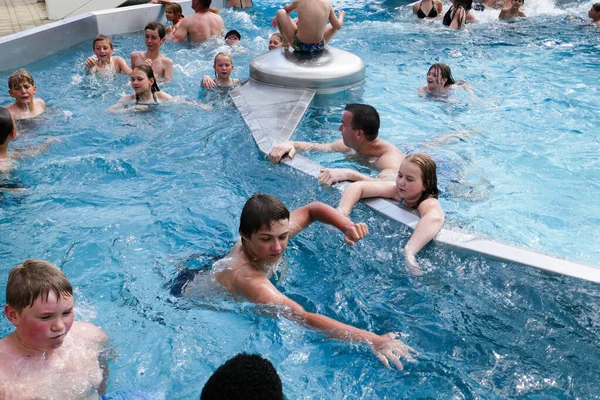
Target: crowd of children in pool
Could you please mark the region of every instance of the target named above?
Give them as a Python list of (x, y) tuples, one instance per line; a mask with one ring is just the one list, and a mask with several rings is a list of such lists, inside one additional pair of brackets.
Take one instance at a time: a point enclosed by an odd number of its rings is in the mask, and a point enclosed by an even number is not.
[[(296, 151), (326, 151), (353, 152), (375, 160), (374, 165), (381, 172), (375, 180), (351, 170), (322, 169), (319, 181), (328, 185), (341, 181), (356, 181), (347, 187), (336, 209), (320, 202), (314, 202), (290, 212), (277, 198), (263, 194), (254, 195), (246, 202), (240, 217), (240, 239), (227, 256), (214, 264), (211, 276), (226, 291), (256, 303), (282, 305), (283, 314), (293, 320), (337, 338), (368, 343), (379, 359), (388, 367), (390, 360), (401, 369), (400, 357), (411, 360), (416, 352), (391, 333), (379, 335), (350, 326), (322, 315), (308, 312), (301, 306), (281, 293), (269, 280), (274, 264), (279, 262), (290, 238), (316, 220), (334, 226), (341, 231), (347, 244), (353, 245), (369, 233), (365, 223), (354, 223), (347, 217), (360, 198), (381, 197), (397, 200), (405, 206), (416, 210), (421, 218), (404, 249), (412, 274), (420, 274), (415, 256), (440, 230), (444, 221), (444, 214), (439, 204), (435, 161), (425, 154), (406, 155), (390, 143), (378, 138), (379, 115), (372, 106), (361, 104), (347, 104), (340, 127), (342, 139), (332, 143), (285, 142), (274, 146), (268, 158), (275, 164), (286, 156), (293, 158)], [(102, 392), (103, 372), (98, 356), (106, 336), (97, 326), (73, 320), (73, 291), (69, 282), (59, 269), (46, 261), (27, 260), (10, 271), (6, 292), (5, 315), (17, 330), (0, 340), (0, 398), (30, 398), (52, 392), (55, 398), (89, 398)], [(134, 109), (173, 100), (171, 96), (159, 90), (157, 81), (171, 79), (174, 62), (160, 54), (160, 45), (168, 35), (173, 35), (183, 17), (179, 4), (167, 4), (166, 17), (174, 24), (166, 30), (161, 23), (151, 22), (145, 29), (147, 52), (136, 51), (131, 54), (131, 67), (122, 57), (112, 56), (113, 46), (108, 36), (100, 35), (93, 40), (94, 56), (85, 60), (85, 69), (90, 73), (124, 73), (130, 76), (134, 94), (125, 96), (107, 111), (120, 112), (130, 105)], [(269, 51), (290, 44), (298, 51), (318, 52), (341, 26), (344, 15), (342, 11), (336, 16), (327, 0), (297, 0), (279, 11), (273, 21), (283, 31), (270, 36)], [(8, 152), (8, 144), (18, 136), (15, 120), (35, 117), (44, 112), (45, 102), (37, 96), (33, 78), (27, 71), (19, 70), (8, 78), (9, 92), (16, 102), (6, 108), (0, 107), (0, 172), (7, 173), (13, 168), (11, 159), (27, 155), (35, 155), (47, 150), (53, 138), (47, 140), (44, 146), (24, 152)], [(455, 82), (447, 65), (433, 64), (427, 74), (427, 84), (419, 89), (424, 95), (445, 96), (454, 87), (461, 85), (470, 90), (466, 82)], [(238, 82), (230, 77), (233, 67), (231, 55), (221, 52), (214, 59), (215, 78), (204, 76), (201, 86), (208, 88), (233, 86)], [(471, 1), (457, 0), (447, 14), (451, 26), (460, 27), (471, 7)], [(434, 17), (443, 10), (438, 0), (423, 0), (413, 8), (419, 18)], [(301, 21), (331, 21), (328, 27), (319, 26), (317, 37), (306, 40), (310, 24), (297, 25), (288, 15), (295, 9)], [(52, 372), (52, 377), (69, 380), (69, 388), (56, 388), (53, 379), (39, 380), (40, 369)], [(238, 31), (230, 31), (224, 38), (229, 45), (234, 45), (242, 39)], [(507, 12), (520, 17), (518, 7), (523, 0), (511, 0)], [(600, 22), (600, 5), (593, 5), (598, 17), (590, 15), (596, 23)], [(499, 3), (486, 0), (485, 6), (494, 7)], [(199, 274), (184, 285), (192, 285)]]

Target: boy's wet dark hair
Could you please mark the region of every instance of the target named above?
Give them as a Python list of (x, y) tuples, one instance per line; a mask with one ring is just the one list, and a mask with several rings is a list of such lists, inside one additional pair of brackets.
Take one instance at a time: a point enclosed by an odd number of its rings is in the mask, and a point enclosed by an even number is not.
[(243, 241), (246, 237), (248, 240), (251, 236), (263, 227), (270, 227), (272, 223), (280, 220), (289, 219), (290, 215), (289, 211), (281, 201), (274, 197), (267, 194), (257, 193), (247, 200), (243, 208), (240, 218), (239, 232)]
[(15, 308), (20, 313), (25, 307), (31, 307), (40, 296), (47, 301), (50, 292), (53, 292), (59, 300), (73, 295), (73, 290), (71, 284), (61, 270), (49, 262), (43, 260), (29, 259), (16, 266), (10, 271), (6, 289), (6, 300), (7, 304)]
[(11, 115), (9, 111), (5, 107), (0, 107), (0, 145), (4, 144), (9, 136), (14, 130), (14, 123)]
[(200, 400), (283, 400), (284, 398), (281, 379), (271, 362), (256, 354), (253, 355), (241, 353), (227, 361), (216, 370), (206, 383), (201, 393)]
[(374, 107), (366, 104), (346, 104), (345, 111), (351, 112), (353, 115), (351, 126), (353, 130), (363, 130), (367, 139), (371, 141), (377, 138), (380, 125), (380, 118), (378, 113)]
[(592, 6), (594, 10), (595, 11), (600, 13), (600, 3), (594, 3)]
[(153, 30), (157, 30), (159, 35), (159, 38), (162, 39), (165, 37), (166, 33), (165, 26), (158, 22), (151, 22), (149, 23), (148, 23), (144, 29), (145, 30), (149, 30), (147, 29)]

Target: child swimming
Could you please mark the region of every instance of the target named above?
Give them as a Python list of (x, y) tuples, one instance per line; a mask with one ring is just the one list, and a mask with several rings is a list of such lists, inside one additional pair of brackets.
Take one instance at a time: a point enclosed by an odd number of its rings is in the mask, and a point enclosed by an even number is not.
[(13, 161), (25, 156), (35, 156), (48, 150), (51, 142), (60, 142), (60, 140), (55, 138), (50, 138), (46, 140), (45, 144), (37, 148), (21, 151), (8, 151), (9, 144), (17, 137), (17, 129), (12, 116), (8, 109), (0, 106), (0, 173), (7, 173), (14, 169), (15, 165)]
[(234, 79), (230, 77), (234, 67), (233, 61), (231, 55), (220, 51), (215, 57), (214, 62), (215, 79), (207, 75), (204, 76), (201, 83), (202, 87), (206, 89), (212, 89), (216, 87), (224, 88), (228, 88), (236, 85), (239, 81), (238, 79)]
[(37, 91), (32, 75), (24, 69), (20, 69), (11, 74), (8, 79), (9, 95), (15, 99), (15, 103), (11, 104), (7, 108), (15, 120), (19, 120), (33, 118), (43, 113), (46, 107), (44, 100), (34, 97)]
[(157, 85), (155, 76), (152, 68), (145, 64), (134, 67), (130, 75), (131, 81), (131, 85), (135, 94), (123, 96), (119, 101), (107, 110), (109, 112), (121, 112), (126, 110), (129, 106), (133, 106), (138, 110), (146, 110), (149, 105), (158, 104), (172, 100), (174, 98), (166, 93), (161, 91)]
[(134, 67), (130, 76), (131, 84), (135, 94), (123, 96), (117, 103), (110, 107), (107, 111), (111, 113), (118, 113), (127, 111), (131, 105), (135, 111), (146, 111), (152, 106), (166, 102), (175, 101), (179, 103), (194, 105), (207, 110), (212, 108), (198, 102), (191, 102), (178, 98), (172, 96), (160, 90), (156, 82), (156, 79), (152, 68), (147, 65), (140, 65)]
[(95, 55), (87, 58), (85, 62), (85, 68), (88, 73), (104, 73), (117, 74), (122, 72), (130, 76), (131, 69), (123, 58), (119, 56), (112, 56), (114, 49), (111, 39), (105, 35), (97, 35), (93, 42), (93, 51)]
[(151, 66), (156, 76), (163, 81), (167, 81), (171, 79), (173, 72), (173, 61), (160, 53), (160, 46), (166, 41), (165, 36), (166, 32), (164, 26), (157, 22), (151, 22), (145, 26), (145, 43), (148, 51), (135, 51), (131, 53), (130, 58), (132, 68), (136, 66), (145, 64)]
[(179, 24), (184, 17), (183, 15), (181, 6), (177, 3), (167, 3), (165, 9), (165, 16), (168, 22), (172, 22), (172, 26), (166, 27), (166, 33), (171, 40), (173, 35), (177, 29)]
[(523, 18), (527, 16), (519, 9), (524, 5), (524, 0), (512, 0), (509, 8), (504, 8), (500, 11), (499, 18), (500, 20), (512, 19), (518, 17)]
[(6, 302), (4, 312), (8, 320), (15, 328), (13, 332), (0, 340), (0, 398), (5, 399), (97, 399), (103, 393), (108, 372), (105, 357), (103, 353), (107, 336), (100, 328), (90, 323), (75, 321), (73, 289), (71, 284), (59, 268), (46, 261), (30, 259), (10, 270), (6, 287)]
[(469, 83), (461, 80), (455, 81), (452, 75), (451, 69), (448, 65), (440, 63), (435, 63), (429, 69), (427, 75), (427, 85), (423, 86), (419, 89), (419, 94), (422, 96), (427, 96), (434, 99), (443, 100), (447, 99), (453, 89), (460, 87), (466, 90), (470, 94), (474, 96), (474, 94)]
[(417, 210), (420, 219), (411, 237), (404, 248), (404, 253), (411, 272), (415, 275), (420, 275), (421, 271), (416, 259), (416, 254), (430, 241), (435, 237), (440, 230), (444, 222), (444, 213), (438, 200), (439, 192), (437, 185), (436, 163), (428, 156), (421, 153), (416, 153), (405, 158), (401, 164), (395, 182), (370, 182), (366, 181), (356, 182), (348, 186), (343, 194), (338, 206), (338, 210), (347, 217), (354, 206), (360, 199), (375, 197), (389, 198), (399, 201), (403, 205)]

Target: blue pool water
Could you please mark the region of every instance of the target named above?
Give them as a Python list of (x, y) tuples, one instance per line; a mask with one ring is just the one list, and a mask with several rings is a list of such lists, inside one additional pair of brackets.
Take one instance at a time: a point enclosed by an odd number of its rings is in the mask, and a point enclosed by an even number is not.
[[(365, 346), (331, 340), (289, 322), (260, 315), (251, 304), (223, 300), (213, 304), (171, 298), (167, 286), (179, 268), (198, 266), (197, 257), (225, 254), (236, 239), (240, 211), (246, 199), (257, 190), (274, 194), (292, 209), (315, 199), (335, 205), (340, 195), (286, 166), (271, 166), (258, 151), (245, 124), (227, 96), (211, 96), (212, 112), (184, 105), (170, 105), (149, 113), (109, 115), (103, 111), (124, 93), (131, 93), (125, 76), (108, 82), (83, 76), (80, 65), (90, 53), (91, 41), (27, 66), (50, 110), (36, 121), (20, 124), (22, 135), (14, 147), (28, 147), (55, 135), (63, 141), (44, 155), (23, 161), (11, 180), (31, 189), (21, 194), (1, 194), (0, 214), (1, 288), (5, 285), (8, 270), (27, 257), (45, 258), (59, 265), (75, 285), (78, 317), (101, 326), (108, 333), (120, 357), (110, 363), (110, 392), (140, 389), (168, 398), (196, 399), (205, 381), (215, 368), (239, 351), (258, 352), (271, 360), (280, 372), (288, 399), (453, 398), (598, 398), (597, 368), (600, 355), (600, 293), (597, 285), (451, 250), (435, 244), (425, 248), (419, 258), (427, 272), (422, 278), (409, 278), (400, 250), (411, 231), (360, 206), (352, 216), (369, 224), (372, 235), (353, 249), (344, 245), (341, 237), (316, 224), (291, 242), (277, 287), (306, 308), (375, 332), (403, 331), (409, 335), (406, 341), (422, 354), (402, 372), (385, 370)], [(459, 33), (442, 30), (438, 24), (415, 22), (406, 6), (384, 3), (347, 3), (348, 22), (332, 45), (357, 53), (368, 65), (362, 101), (373, 104), (382, 113), (382, 136), (406, 149), (424, 148), (440, 160), (448, 226), (479, 232), (530, 247), (597, 264), (600, 257), (595, 231), (598, 224), (598, 138), (597, 79), (600, 38), (597, 32), (565, 23), (566, 16), (589, 9), (589, 4), (565, 6), (537, 3), (541, 11), (522, 23), (504, 24), (490, 18)], [(177, 62), (174, 82), (161, 87), (169, 93), (195, 99), (200, 96), (199, 79), (211, 70), (215, 46), (168, 45), (163, 51)], [(235, 51), (236, 77), (244, 78), (253, 54), (267, 50), (268, 20), (279, 4), (271, 3), (247, 13), (224, 11), (226, 26), (240, 30), (247, 52)], [(416, 96), (430, 62), (450, 63), (456, 78), (470, 81), (479, 99), (473, 100), (458, 92), (454, 103), (429, 102)], [(300, 139), (334, 140), (345, 98), (335, 96), (312, 107), (295, 135)], [(449, 131), (477, 132), (470, 139), (432, 149), (422, 143)], [(140, 33), (113, 37), (119, 56), (144, 47)], [(347, 165), (345, 159), (334, 156), (310, 155), (328, 165)], [(5, 320), (0, 326), (1, 336), (12, 330)], [(0, 104), (10, 102), (3, 93)]]

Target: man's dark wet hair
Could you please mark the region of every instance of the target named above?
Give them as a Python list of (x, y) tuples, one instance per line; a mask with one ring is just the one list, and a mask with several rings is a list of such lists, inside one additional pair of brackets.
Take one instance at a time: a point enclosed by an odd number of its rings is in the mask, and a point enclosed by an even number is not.
[(145, 30), (149, 30), (147, 29), (153, 30), (157, 30), (159, 35), (159, 38), (162, 39), (165, 37), (166, 33), (164, 25), (158, 22), (151, 22), (149, 23), (148, 23), (144, 29)]
[(591, 6), (593, 7), (595, 11), (600, 13), (600, 3), (595, 3)]
[(205, 385), (200, 396), (200, 400), (283, 400), (284, 398), (281, 379), (271, 362), (256, 354), (253, 355), (241, 353), (230, 359), (218, 368), (209, 379)]
[(289, 219), (290, 215), (289, 211), (281, 201), (274, 197), (267, 194), (257, 193), (247, 200), (243, 208), (240, 218), (239, 232), (242, 238), (249, 238), (260, 229), (264, 227), (270, 227), (273, 222), (285, 219)]
[(14, 130), (14, 125), (13, 120), (10, 113), (6, 108), (0, 106), (0, 145), (4, 144), (9, 136)]
[(380, 120), (379, 115), (375, 108), (366, 104), (346, 104), (345, 111), (351, 112), (353, 115), (351, 126), (353, 130), (363, 130), (367, 139), (371, 141), (377, 138), (380, 125)]
[(204, 9), (208, 9), (210, 6), (212, 2), (212, 0), (198, 0), (198, 2), (202, 7)]

